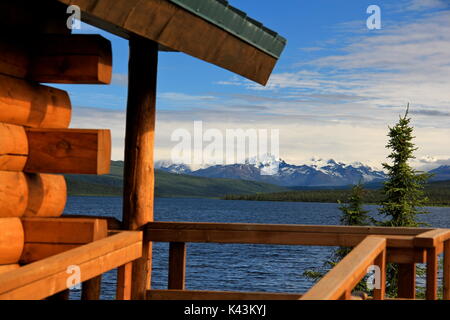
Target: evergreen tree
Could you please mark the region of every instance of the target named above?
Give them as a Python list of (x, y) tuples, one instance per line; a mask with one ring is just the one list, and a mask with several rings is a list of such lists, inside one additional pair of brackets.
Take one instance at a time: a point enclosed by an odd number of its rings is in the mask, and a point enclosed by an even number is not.
[[(392, 160), (392, 164), (383, 163), (383, 167), (387, 171), (389, 179), (384, 183), (383, 193), (385, 198), (381, 203), (380, 214), (385, 216), (386, 221), (382, 222), (377, 222), (378, 225), (397, 227), (416, 227), (421, 225), (416, 219), (418, 214), (423, 214), (428, 213), (420, 208), (425, 205), (428, 200), (424, 194), (424, 186), (430, 176), (428, 173), (419, 172), (415, 170), (409, 165), (409, 161), (415, 158), (414, 153), (417, 149), (413, 142), (413, 128), (410, 123), (411, 119), (408, 117), (409, 107), (409, 103), (405, 115), (399, 119), (398, 123), (393, 127), (389, 129), (389, 141), (386, 147), (392, 150), (388, 158)], [(386, 273), (387, 281), (386, 291), (389, 296), (397, 296), (398, 280), (398, 266), (393, 264), (388, 264)]]
[[(341, 225), (354, 226), (361, 226), (369, 224), (368, 211), (364, 210), (363, 205), (363, 199), (366, 191), (364, 189), (362, 184), (360, 183), (352, 187), (352, 188), (346, 204), (342, 204), (339, 200), (338, 203), (340, 204), (339, 208), (343, 214), (340, 219)], [(342, 260), (352, 249), (347, 247), (338, 247), (332, 254), (329, 260), (324, 263), (324, 268), (332, 268)], [(316, 281), (320, 280), (325, 274), (324, 272), (313, 270), (304, 271), (305, 276)], [(359, 291), (368, 292), (367, 286), (364, 278), (357, 286), (354, 290)]]
[(388, 219), (382, 225), (397, 227), (416, 227), (420, 225), (416, 220), (416, 215), (428, 213), (420, 208), (424, 206), (428, 200), (424, 194), (424, 186), (430, 176), (429, 174), (416, 171), (409, 165), (408, 161), (415, 158), (414, 153), (417, 149), (413, 142), (413, 128), (410, 124), (411, 119), (408, 117), (409, 107), (409, 103), (405, 114), (394, 127), (389, 128), (389, 141), (386, 147), (392, 150), (391, 154), (387, 157), (392, 160), (392, 164), (383, 163), (383, 167), (387, 171), (389, 179), (384, 184), (383, 192), (386, 198), (382, 201), (379, 212)]
[[(352, 226), (360, 226), (369, 225), (368, 211), (363, 209), (363, 199), (366, 192), (361, 182), (351, 188), (351, 192), (347, 200), (347, 204), (343, 204), (339, 201), (337, 202), (341, 204), (338, 209), (343, 213), (340, 219), (341, 225)], [(352, 250), (352, 248), (344, 247), (339, 247), (334, 253), (331, 261), (333, 265), (337, 264), (341, 260)]]
[(348, 199), (348, 204), (341, 205), (339, 208), (343, 214), (340, 219), (341, 225), (354, 226), (359, 226), (368, 225), (369, 220), (367, 214), (369, 212), (363, 209), (363, 202), (364, 196), (366, 192), (361, 182), (352, 187), (350, 195)]

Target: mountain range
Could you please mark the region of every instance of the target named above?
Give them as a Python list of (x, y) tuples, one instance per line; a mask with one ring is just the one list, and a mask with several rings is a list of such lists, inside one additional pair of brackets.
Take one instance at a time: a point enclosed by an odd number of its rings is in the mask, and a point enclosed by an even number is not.
[[(287, 187), (336, 187), (352, 185), (360, 182), (372, 185), (380, 185), (387, 177), (385, 173), (381, 170), (376, 169), (358, 162), (347, 164), (330, 159), (328, 160), (312, 158), (309, 162), (299, 165), (290, 164), (280, 159), (276, 159), (272, 157), (267, 157), (263, 161), (247, 160), (244, 164), (216, 165), (196, 170), (192, 170), (189, 165), (181, 164), (174, 164), (168, 161), (158, 162), (156, 167), (160, 170), (176, 174), (185, 174), (193, 176), (212, 178), (227, 178), (262, 182)], [(434, 175), (429, 181), (439, 181), (450, 180), (450, 166), (442, 166), (429, 171)], [(273, 174), (266, 174), (269, 172)]]
[[(347, 189), (350, 185), (363, 180), (367, 189), (379, 189), (386, 176), (382, 171), (371, 168), (360, 163), (345, 164), (331, 160), (315, 159), (306, 164), (300, 165), (291, 165), (282, 160), (275, 163), (267, 160), (262, 162), (249, 161), (244, 164), (223, 166), (213, 166), (192, 171), (189, 166), (180, 164), (175, 165), (168, 162), (158, 163), (158, 168), (155, 172), (155, 193), (157, 197), (202, 197), (219, 198), (232, 194), (248, 195), (266, 193), (287, 192), (291, 190), (316, 190)], [(123, 183), (123, 161), (112, 161), (110, 174), (101, 176), (85, 175), (66, 175), (69, 195), (110, 196), (121, 196)], [(450, 181), (450, 166), (442, 166), (430, 171), (434, 175), (431, 181), (435, 184), (439, 181)], [(261, 169), (267, 174), (267, 168), (274, 169), (274, 165), (279, 166), (279, 171), (274, 175), (261, 175)]]
[[(155, 197), (166, 197), (219, 198), (229, 194), (253, 194), (265, 192), (280, 192), (287, 191), (287, 188), (262, 182), (226, 179), (199, 177), (181, 174), (177, 174), (156, 170), (155, 173)], [(68, 194), (72, 196), (121, 196), (123, 192), (123, 173), (124, 165), (123, 161), (112, 161), (110, 174), (100, 176), (92, 175), (75, 175), (73, 174), (65, 175), (68, 188)]]
[(339, 186), (344, 186), (354, 184), (360, 181), (365, 183), (370, 182), (384, 181), (386, 177), (385, 173), (360, 163), (347, 164), (333, 160), (313, 159), (307, 163), (300, 165), (290, 164), (281, 159), (268, 158), (261, 161), (247, 160), (244, 164), (216, 165), (196, 170), (191, 170), (188, 165), (180, 164), (171, 164), (168, 162), (162, 162), (158, 163), (158, 168), (166, 172), (187, 174), (195, 176), (214, 178), (227, 178), (256, 181), (289, 187), (299, 186), (312, 187)]

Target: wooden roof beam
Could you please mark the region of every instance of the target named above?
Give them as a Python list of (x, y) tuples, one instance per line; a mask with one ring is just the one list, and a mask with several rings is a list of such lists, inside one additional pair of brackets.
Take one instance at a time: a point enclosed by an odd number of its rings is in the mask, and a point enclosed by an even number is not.
[(165, 47), (185, 53), (233, 72), (265, 86), (277, 62), (277, 58), (261, 50), (220, 27), (211, 23), (173, 3), (165, 0), (150, 0), (142, 1), (116, 0), (113, 7), (110, 0), (57, 0), (67, 5), (78, 5), (82, 11), (81, 19), (87, 23), (127, 39), (133, 36), (137, 36), (154, 41)]

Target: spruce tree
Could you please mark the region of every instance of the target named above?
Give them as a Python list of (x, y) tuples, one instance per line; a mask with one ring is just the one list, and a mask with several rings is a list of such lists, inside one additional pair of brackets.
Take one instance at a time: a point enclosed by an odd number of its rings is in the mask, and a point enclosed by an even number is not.
[(363, 198), (366, 192), (361, 182), (354, 186), (353, 186), (349, 197), (347, 203), (339, 207), (342, 213), (341, 220), (340, 218), (341, 225), (354, 226), (361, 226), (368, 225), (368, 211), (364, 210), (363, 205)]
[[(364, 196), (366, 192), (361, 182), (352, 187), (352, 188), (345, 204), (341, 204), (341, 200), (337, 202), (340, 204), (339, 209), (342, 213), (340, 220), (341, 225), (352, 226), (362, 226), (367, 225), (370, 223), (367, 210), (364, 210), (363, 205)], [(329, 260), (324, 263), (324, 268), (329, 269), (333, 268), (337, 264), (352, 250), (352, 248), (344, 247), (338, 247), (333, 251)], [(326, 274), (322, 271), (314, 270), (308, 270), (304, 272), (305, 276), (315, 281), (319, 280)], [(357, 286), (355, 289), (357, 291), (368, 292), (367, 286), (364, 278)]]
[[(388, 157), (392, 163), (390, 164), (384, 163), (383, 166), (388, 175), (388, 179), (384, 184), (383, 190), (384, 199), (379, 210), (380, 214), (384, 216), (386, 220), (382, 222), (375, 222), (379, 225), (398, 227), (415, 227), (423, 225), (417, 221), (417, 215), (428, 213), (422, 208), (428, 200), (424, 194), (424, 186), (430, 176), (428, 173), (419, 172), (415, 170), (410, 166), (409, 161), (415, 158), (414, 153), (417, 149), (413, 142), (413, 128), (410, 123), (411, 119), (408, 117), (409, 109), (409, 103), (405, 115), (399, 119), (398, 123), (394, 127), (390, 128), (388, 133), (389, 141), (386, 147), (392, 151)], [(395, 297), (397, 294), (398, 282), (398, 267), (394, 264), (388, 264), (386, 273), (387, 281), (386, 291), (388, 295)]]
[(384, 183), (383, 192), (385, 198), (382, 202), (379, 212), (388, 219), (382, 225), (397, 227), (416, 227), (420, 225), (416, 219), (417, 215), (427, 213), (422, 208), (428, 200), (424, 194), (424, 186), (430, 175), (426, 173), (419, 172), (415, 170), (410, 166), (409, 161), (415, 158), (414, 153), (417, 149), (413, 142), (413, 128), (410, 123), (411, 119), (408, 117), (409, 109), (409, 103), (405, 114), (394, 127), (389, 128), (389, 141), (386, 147), (392, 150), (388, 157), (392, 162), (392, 164), (383, 163), (383, 166), (388, 175), (388, 180)]

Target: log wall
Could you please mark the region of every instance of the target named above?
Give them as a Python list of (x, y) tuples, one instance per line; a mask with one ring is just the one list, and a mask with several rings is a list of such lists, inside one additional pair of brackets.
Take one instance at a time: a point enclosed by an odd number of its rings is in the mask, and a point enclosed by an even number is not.
[[(67, 199), (67, 189), (64, 176), (59, 174), (109, 174), (111, 151), (111, 136), (109, 130), (69, 129), (72, 111), (69, 94), (65, 91), (47, 86), (41, 83), (93, 84), (107, 84), (111, 82), (112, 72), (112, 51), (110, 41), (98, 35), (72, 35), (66, 24), (68, 16), (65, 11), (67, 7), (54, 1), (45, 0), (35, 3), (22, 0), (0, 2), (0, 26), (11, 29), (11, 33), (0, 38), (0, 273), (9, 272), (24, 264), (73, 247), (72, 243), (57, 247), (56, 251), (42, 240), (36, 239), (28, 245), (25, 256), (29, 259), (20, 258), (24, 253), (24, 236), (23, 219), (50, 218), (61, 219)], [(28, 238), (38, 230), (31, 229), (27, 224)], [(58, 235), (58, 230), (47, 229), (46, 233)]]

